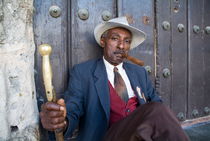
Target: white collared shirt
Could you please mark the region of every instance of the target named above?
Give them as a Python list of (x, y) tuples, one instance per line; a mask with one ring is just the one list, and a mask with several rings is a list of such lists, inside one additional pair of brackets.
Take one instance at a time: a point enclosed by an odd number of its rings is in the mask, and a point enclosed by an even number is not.
[(118, 64), (120, 65), (115, 66), (111, 64), (107, 61), (106, 61), (104, 57), (103, 58), (103, 59), (105, 66), (108, 78), (108, 79), (112, 85), (114, 89), (114, 67), (117, 67), (118, 69), (118, 71), (122, 77), (125, 83), (129, 97), (130, 98), (135, 96), (133, 91), (129, 80), (125, 70), (123, 67), (123, 63)]

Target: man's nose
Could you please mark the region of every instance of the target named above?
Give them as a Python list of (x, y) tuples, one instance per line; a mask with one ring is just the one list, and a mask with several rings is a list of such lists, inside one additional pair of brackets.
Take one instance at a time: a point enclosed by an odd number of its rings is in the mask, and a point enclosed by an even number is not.
[(122, 40), (121, 39), (118, 43), (118, 48), (123, 49), (124, 49), (124, 44)]

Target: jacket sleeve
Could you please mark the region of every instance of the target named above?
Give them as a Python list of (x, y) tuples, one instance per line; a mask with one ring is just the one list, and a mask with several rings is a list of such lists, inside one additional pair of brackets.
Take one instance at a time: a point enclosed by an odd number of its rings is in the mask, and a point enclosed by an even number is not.
[(66, 104), (67, 112), (68, 126), (64, 135), (65, 139), (66, 138), (72, 137), (71, 136), (74, 130), (78, 126), (80, 117), (84, 114), (84, 90), (82, 84), (82, 78), (81, 73), (76, 65), (71, 71), (69, 84), (68, 87), (68, 88), (64, 95), (65, 96), (65, 100)]

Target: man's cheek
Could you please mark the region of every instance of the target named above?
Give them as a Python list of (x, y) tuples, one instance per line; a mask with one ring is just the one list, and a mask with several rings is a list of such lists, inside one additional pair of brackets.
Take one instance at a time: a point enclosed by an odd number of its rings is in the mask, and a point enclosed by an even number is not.
[(110, 51), (109, 53), (108, 53), (111, 58), (112, 58), (116, 55), (114, 53)]

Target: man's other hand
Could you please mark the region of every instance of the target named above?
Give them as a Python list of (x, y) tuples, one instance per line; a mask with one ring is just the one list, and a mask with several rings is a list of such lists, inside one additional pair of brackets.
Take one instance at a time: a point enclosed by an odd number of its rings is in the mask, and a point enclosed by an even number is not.
[(60, 128), (65, 129), (67, 125), (66, 116), (66, 108), (65, 101), (63, 99), (59, 99), (57, 102), (57, 103), (52, 102), (48, 102), (42, 105), (41, 108), (40, 116), (42, 125), (46, 130), (53, 131)]

